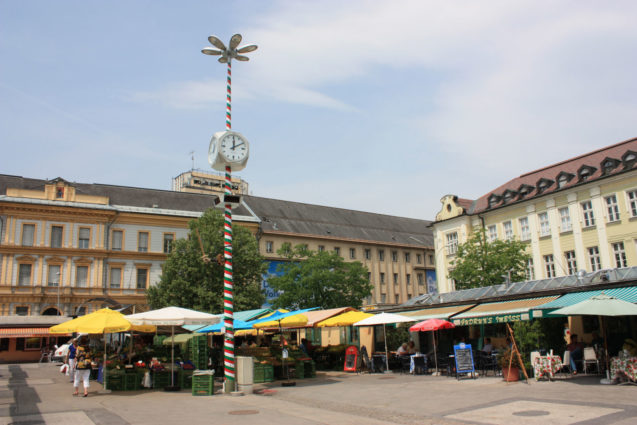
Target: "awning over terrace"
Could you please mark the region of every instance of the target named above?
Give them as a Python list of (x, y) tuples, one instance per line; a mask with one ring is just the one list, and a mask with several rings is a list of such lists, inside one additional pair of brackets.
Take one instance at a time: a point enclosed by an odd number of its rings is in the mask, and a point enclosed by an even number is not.
[(447, 319), (455, 314), (463, 312), (475, 306), (477, 304), (464, 304), (466, 305), (451, 306), (432, 308), (424, 309), (413, 311), (398, 312), (396, 313), (413, 318), (416, 321), (422, 321), (430, 319)]
[(632, 303), (637, 303), (637, 286), (631, 286), (629, 287), (617, 288), (569, 293), (564, 295), (557, 299), (548, 303), (540, 305), (534, 308), (532, 313), (534, 318), (549, 317), (556, 317), (551, 313), (558, 309), (576, 304), (590, 298), (592, 296), (601, 294), (602, 292), (606, 295), (614, 297)]
[(529, 320), (533, 317), (531, 311), (533, 308), (555, 300), (558, 296), (543, 297), (508, 301), (479, 304), (471, 309), (456, 315), (450, 320), (457, 326), (461, 326), (504, 323), (525, 320)]

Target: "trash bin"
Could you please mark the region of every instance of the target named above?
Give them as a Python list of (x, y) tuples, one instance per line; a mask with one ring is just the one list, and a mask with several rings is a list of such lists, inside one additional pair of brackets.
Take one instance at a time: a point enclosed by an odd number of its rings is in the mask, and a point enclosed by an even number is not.
[(237, 375), (236, 375), (238, 390), (246, 393), (251, 395), (254, 381), (254, 361), (253, 357), (241, 356), (237, 356), (236, 359)]

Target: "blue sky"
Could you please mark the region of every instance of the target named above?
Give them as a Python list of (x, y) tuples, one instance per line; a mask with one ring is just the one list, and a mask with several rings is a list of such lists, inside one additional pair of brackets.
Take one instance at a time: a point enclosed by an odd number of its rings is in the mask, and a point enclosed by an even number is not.
[(192, 167), (189, 151), (195, 151), (195, 167), (208, 170), (207, 151), (211, 134), (225, 129), (225, 66), (200, 53), (212, 33), (227, 42), (233, 33), (242, 33), (245, 44), (259, 44), (248, 63), (233, 62), (233, 128), (251, 140), (251, 161), (239, 175), (249, 182), (254, 195), (432, 220), (445, 193), (473, 199), (525, 172), (637, 136), (637, 2), (631, 1), (349, 1), (28, 1), (6, 0), (0, 2), (0, 173), (39, 178), (63, 177), (67, 180), (169, 189), (171, 178)]

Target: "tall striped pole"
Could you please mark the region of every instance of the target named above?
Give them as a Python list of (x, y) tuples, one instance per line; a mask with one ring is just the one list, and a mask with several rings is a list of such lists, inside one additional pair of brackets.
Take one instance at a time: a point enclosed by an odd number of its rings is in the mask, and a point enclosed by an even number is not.
[[(233, 272), (232, 268), (233, 264), (232, 251), (232, 205), (226, 202), (224, 214), (224, 325), (225, 329), (224, 350), (224, 370), (225, 382), (224, 389), (225, 393), (229, 393), (235, 390), (235, 384), (236, 380), (235, 371), (235, 362), (233, 312), (234, 308), (233, 303)], [(226, 130), (231, 130), (231, 59), (228, 59), (227, 78), (226, 121)], [(225, 175), (224, 194), (232, 194), (231, 175), (231, 166), (226, 164), (225, 171)]]

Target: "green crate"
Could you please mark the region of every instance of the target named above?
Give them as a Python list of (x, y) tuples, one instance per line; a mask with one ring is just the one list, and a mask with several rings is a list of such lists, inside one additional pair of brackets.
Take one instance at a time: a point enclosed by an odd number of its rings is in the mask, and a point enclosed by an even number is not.
[(302, 379), (306, 377), (305, 374), (305, 363), (302, 361), (300, 361), (295, 363), (296, 377), (298, 379)]
[(118, 371), (114, 372), (107, 371), (106, 382), (106, 389), (114, 391), (120, 391), (124, 389), (124, 374)]
[(264, 365), (264, 382), (273, 382), (274, 380), (274, 369), (273, 365)]
[(265, 368), (264, 366), (259, 364), (255, 364), (254, 366), (253, 373), (253, 382), (256, 383), (261, 383), (265, 382)]
[(190, 389), (192, 388), (192, 384), (193, 370), (181, 370), (179, 374), (179, 384), (182, 389)]
[(137, 373), (128, 373), (124, 375), (124, 381), (123, 390), (128, 391), (134, 391), (139, 390), (141, 379)]
[(169, 371), (156, 371), (153, 375), (152, 379), (153, 389), (163, 389), (171, 384), (171, 379)]
[(193, 374), (192, 379), (192, 396), (210, 396), (214, 394), (214, 376), (211, 374)]

